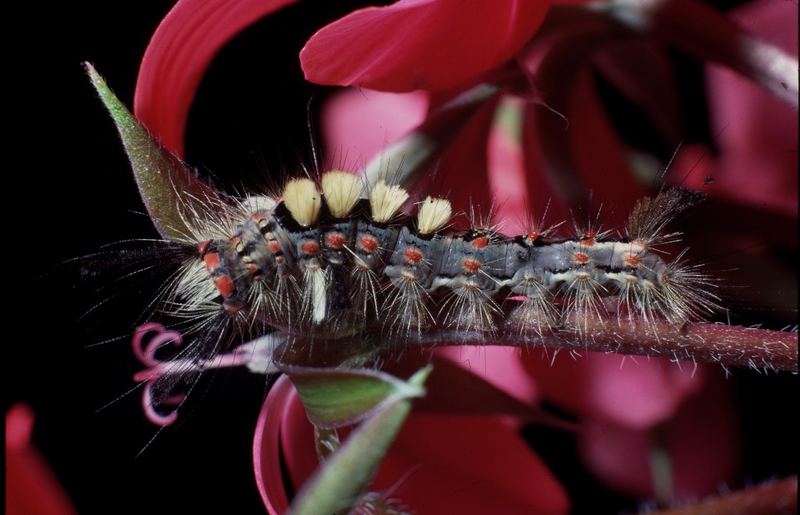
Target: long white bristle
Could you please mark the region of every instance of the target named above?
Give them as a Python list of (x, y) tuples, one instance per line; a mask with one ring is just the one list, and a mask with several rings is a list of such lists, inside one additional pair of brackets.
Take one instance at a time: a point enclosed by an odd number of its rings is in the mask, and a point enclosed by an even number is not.
[(447, 199), (439, 198), (433, 198), (429, 196), (421, 203), (417, 217), (419, 233), (424, 235), (433, 233), (445, 226), (448, 222), (452, 214), (452, 208), (450, 203)]
[(283, 192), (283, 201), (293, 218), (302, 225), (307, 227), (315, 223), (319, 215), (321, 204), (321, 195), (317, 192), (315, 183), (308, 178), (292, 179), (286, 185)]
[(328, 279), (325, 271), (317, 264), (306, 267), (303, 273), (302, 312), (304, 317), (308, 317), (313, 324), (319, 324), (325, 320), (327, 313), (327, 295)]
[(331, 171), (324, 174), (321, 181), (326, 203), (328, 206), (332, 215), (337, 218), (343, 218), (348, 215), (360, 197), (362, 188), (362, 182), (360, 178), (354, 174), (342, 171)]
[(388, 186), (384, 180), (379, 180), (372, 188), (369, 195), (372, 216), (373, 220), (379, 223), (386, 223), (392, 219), (409, 197), (408, 193), (398, 185)]

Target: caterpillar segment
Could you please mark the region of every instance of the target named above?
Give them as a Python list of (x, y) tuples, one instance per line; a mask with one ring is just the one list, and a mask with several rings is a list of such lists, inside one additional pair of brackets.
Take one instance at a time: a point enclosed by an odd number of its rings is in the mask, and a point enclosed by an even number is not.
[(333, 339), (366, 332), (379, 332), (397, 339), (421, 337), (427, 331), (442, 330), (483, 338), (516, 336), (533, 340), (564, 327), (588, 336), (593, 325), (614, 316), (628, 324), (651, 324), (660, 318), (679, 323), (702, 317), (716, 309), (713, 282), (696, 266), (685, 265), (682, 252), (673, 262), (666, 262), (655, 247), (675, 240), (679, 234), (667, 232), (667, 221), (699, 199), (698, 194), (668, 189), (654, 198), (639, 202), (626, 225), (627, 235), (614, 240), (607, 233), (588, 231), (573, 239), (555, 239), (547, 232), (508, 237), (485, 228), (458, 232), (447, 230), (453, 210), (448, 200), (429, 197), (419, 203), (416, 220), (399, 214), (410, 195), (401, 188), (381, 181), (368, 190), (357, 175), (335, 171), (322, 175), (320, 191), (311, 179), (297, 179), (287, 182), (280, 202), (238, 216), (244, 220), (228, 239), (207, 239), (197, 246), (202, 268), (191, 264), (191, 272), (180, 274), (178, 291), (203, 291), (207, 303), (212, 283), (218, 306), (226, 312), (296, 335), (313, 335)]

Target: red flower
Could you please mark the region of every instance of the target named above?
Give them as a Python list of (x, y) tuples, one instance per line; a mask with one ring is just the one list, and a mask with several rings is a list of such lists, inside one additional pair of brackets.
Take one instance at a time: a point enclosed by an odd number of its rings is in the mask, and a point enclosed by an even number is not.
[[(615, 209), (603, 211), (605, 226), (620, 227), (625, 212), (646, 189), (634, 180), (635, 161), (601, 105), (587, 57), (600, 40), (587, 27), (542, 32), (539, 45), (519, 53), (540, 24), (548, 5), (535, 2), (477, 2), (466, 9), (452, 1), (400, 1), (388, 7), (362, 9), (318, 31), (300, 55), (307, 78), (323, 83), (379, 88), (387, 91), (436, 90), (439, 96), (428, 100), (420, 93), (400, 97), (374, 92), (343, 92), (329, 104), (323, 121), (330, 163), (356, 145), (355, 154), (364, 160), (421, 121), (427, 104), (438, 106), (453, 98), (450, 89), (480, 79), (517, 55), (525, 72), (537, 78), (537, 95), (519, 88), (519, 78), (499, 83), (497, 95), (477, 109), (443, 144), (436, 165), (440, 171), (437, 187), (463, 209), (469, 200), (485, 207), (495, 200), (506, 233), (525, 228), (527, 211), (552, 199), (551, 220), (568, 219), (569, 208), (584, 207), (590, 192)], [(612, 487), (641, 497), (657, 494), (649, 461), (654, 450), (667, 449), (681, 478), (675, 484), (676, 496), (696, 496), (712, 491), (718, 481), (729, 479), (735, 467), (735, 430), (725, 391), (714, 374), (702, 368), (682, 370), (664, 359), (625, 361), (616, 356), (557, 357), (554, 366), (537, 354), (509, 352), (499, 349), (450, 349), (437, 354), (439, 362), (467, 369), (529, 410), (545, 399), (576, 413), (582, 420), (581, 447), (587, 466)], [(442, 510), (440, 496), (448, 508), (481, 509), (482, 503), (497, 502), (498, 491), (512, 497), (507, 509), (564, 512), (568, 507), (563, 491), (538, 458), (519, 441), (514, 422), (494, 416), (459, 417), (413, 414), (374, 483), (422, 512)], [(137, 92), (137, 115), (171, 148), (180, 152), (186, 114), (200, 76), (215, 52), (236, 31), (281, 2), (260, 4), (259, 10), (242, 9), (228, 19), (202, 15), (204, 35), (223, 29), (186, 62), (175, 58), (182, 48), (194, 45), (177, 31), (180, 26), (194, 26), (197, 19), (190, 8), (199, 2), (182, 0), (156, 33), (143, 65)], [(279, 456), (283, 457), (295, 489), (317, 465), (307, 422), (289, 382), (282, 378), (270, 393), (262, 412), (254, 446), (258, 484), (268, 509), (278, 514), (289, 502), (281, 476)], [(602, 74), (627, 94), (641, 93), (648, 78), (661, 83), (663, 69), (651, 65), (631, 66), (642, 53), (606, 54)], [(655, 100), (638, 97), (666, 134), (675, 128)], [(156, 86), (167, 69), (174, 89), (162, 96)], [(495, 457), (505, 461), (495, 478), (483, 474)], [(531, 493), (513, 486), (520, 477), (543, 488)], [(764, 199), (744, 187), (735, 199)], [(715, 467), (697, 467), (692, 460), (701, 456)], [(771, 175), (781, 188), (786, 180), (782, 170)], [(698, 414), (717, 409), (713, 424)], [(217, 9), (240, 2), (213, 2)], [(500, 372), (492, 364), (496, 358), (504, 364)], [(654, 169), (640, 166), (635, 171), (652, 173)], [(377, 109), (381, 117), (368, 118)], [(455, 440), (453, 430), (464, 432)]]
[[(471, 398), (466, 413), (449, 414), (466, 408), (453, 407), (452, 397), (459, 395), (450, 383), (450, 392), (442, 398), (429, 398), (409, 416), (371, 486), (371, 490), (381, 492), (420, 513), (484, 513), (498, 511), (505, 513), (568, 513), (569, 502), (564, 491), (547, 467), (520, 438), (516, 419), (506, 416), (469, 413), (470, 409), (503, 410), (487, 401), (500, 401), (499, 392), (466, 377), (444, 359), (434, 358), (437, 385), (429, 385), (430, 395), (442, 394), (449, 382), (460, 376), (473, 383), (471, 393), (481, 392), (493, 398)], [(312, 444), (313, 431), (298, 396), (287, 377), (282, 377), (271, 390), (261, 412), (254, 442), (254, 459), (259, 490), (270, 513), (280, 514), (288, 507), (287, 486), (283, 484), (279, 456), (283, 457), (294, 490), (300, 487), (319, 464)], [(462, 350), (476, 358), (506, 350), (473, 348)]]

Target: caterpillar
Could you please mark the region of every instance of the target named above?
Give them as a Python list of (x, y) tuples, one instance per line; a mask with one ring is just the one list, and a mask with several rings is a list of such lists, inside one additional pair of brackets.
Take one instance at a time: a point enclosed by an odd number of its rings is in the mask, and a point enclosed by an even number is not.
[(319, 184), (308, 178), (289, 179), (278, 198), (250, 197), (233, 202), (218, 201), (205, 212), (185, 216), (191, 230), (184, 243), (191, 248), (167, 295), (168, 313), (194, 321), (191, 331), (200, 331), (226, 320), (241, 329), (277, 330), (290, 337), (335, 340), (378, 334), (382, 341), (402, 345), (438, 333), (477, 343), (509, 338), (534, 343), (547, 334), (567, 326), (581, 336), (590, 337), (590, 322), (613, 317), (621, 324), (652, 326), (659, 319), (678, 325), (713, 314), (718, 304), (713, 281), (696, 265), (687, 264), (682, 251), (672, 260), (665, 259), (665, 245), (679, 241), (679, 234), (669, 230), (669, 222), (702, 199), (702, 194), (680, 188), (666, 188), (653, 198), (642, 198), (634, 207), (619, 238), (609, 232), (587, 229), (568, 237), (557, 237), (553, 227), (533, 226), (526, 234), (507, 236), (474, 217), (468, 230), (452, 230), (453, 209), (448, 199), (428, 197), (418, 203), (413, 218), (401, 212), (410, 196), (406, 190), (383, 179), (368, 186), (359, 175), (341, 171), (323, 173)]

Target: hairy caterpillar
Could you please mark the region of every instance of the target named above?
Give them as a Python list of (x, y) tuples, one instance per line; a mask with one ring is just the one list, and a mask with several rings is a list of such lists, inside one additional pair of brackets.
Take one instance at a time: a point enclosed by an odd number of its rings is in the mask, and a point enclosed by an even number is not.
[(193, 330), (202, 330), (214, 320), (226, 319), (241, 327), (272, 327), (295, 338), (340, 339), (373, 332), (399, 344), (445, 330), (451, 337), (478, 342), (507, 337), (532, 341), (565, 325), (588, 337), (588, 320), (614, 316), (623, 324), (648, 325), (659, 319), (680, 324), (713, 312), (716, 302), (711, 281), (694, 266), (684, 264), (682, 253), (670, 263), (661, 256), (659, 246), (676, 241), (678, 234), (668, 232), (667, 223), (703, 196), (681, 188), (666, 189), (653, 199), (644, 198), (634, 207), (621, 238), (612, 238), (609, 231), (584, 230), (572, 238), (556, 238), (548, 227), (532, 228), (526, 235), (504, 236), (482, 223), (463, 231), (448, 230), (453, 208), (447, 199), (428, 197), (419, 204), (414, 219), (399, 214), (409, 195), (404, 189), (381, 180), (369, 188), (354, 174), (333, 170), (322, 175), (320, 188), (308, 177), (288, 181), (279, 200), (255, 196), (232, 204), (218, 203), (216, 219), (195, 218), (187, 243), (197, 248), (186, 260), (167, 297), (172, 315), (195, 320)]

